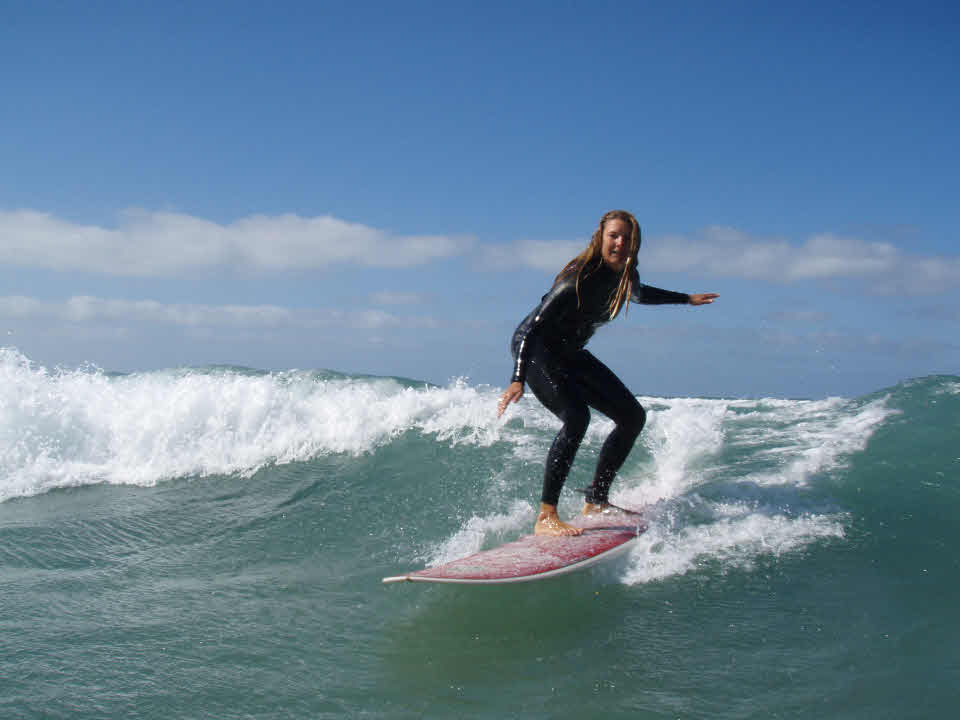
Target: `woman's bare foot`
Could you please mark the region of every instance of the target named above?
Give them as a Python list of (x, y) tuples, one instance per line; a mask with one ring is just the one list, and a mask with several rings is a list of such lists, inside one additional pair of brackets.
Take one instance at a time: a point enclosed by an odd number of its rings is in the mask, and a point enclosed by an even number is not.
[(575, 527), (561, 521), (557, 512), (556, 506), (543, 503), (534, 528), (534, 535), (559, 536), (576, 536), (583, 534), (583, 529)]
[(621, 507), (608, 502), (598, 503), (585, 502), (581, 515), (586, 516), (600, 514), (609, 515), (642, 516), (646, 514), (646, 506), (636, 509), (630, 509)]
[(598, 504), (586, 502), (584, 505), (582, 512), (583, 515), (592, 515), (612, 512), (613, 508), (607, 503)]

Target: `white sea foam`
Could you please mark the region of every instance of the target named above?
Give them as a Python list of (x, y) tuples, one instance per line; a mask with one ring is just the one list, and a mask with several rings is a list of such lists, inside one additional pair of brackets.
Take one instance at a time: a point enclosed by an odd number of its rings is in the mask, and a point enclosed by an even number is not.
[(826, 539), (842, 538), (848, 518), (842, 513), (813, 513), (798, 515), (776, 509), (759, 512), (753, 504), (698, 499), (698, 516), (709, 515), (709, 521), (677, 526), (671, 519), (674, 502), (704, 482), (735, 484), (747, 482), (760, 486), (789, 486), (806, 493), (813, 475), (840, 471), (854, 454), (863, 450), (876, 429), (896, 411), (883, 398), (863, 405), (839, 397), (815, 401), (779, 400), (737, 401), (715, 400), (666, 400), (657, 402), (667, 407), (666, 412), (654, 413), (646, 445), (652, 452), (657, 470), (652, 479), (632, 487), (629, 482), (613, 499), (623, 505), (635, 505), (663, 500), (654, 513), (650, 526), (633, 551), (623, 581), (629, 584), (659, 580), (697, 570), (702, 565), (748, 568), (761, 556), (778, 557)]
[(790, 517), (783, 514), (770, 515), (756, 512), (748, 508), (724, 504), (713, 522), (687, 527), (676, 528), (655, 519), (631, 551), (629, 565), (623, 577), (624, 584), (646, 583), (685, 574), (707, 564), (730, 568), (750, 569), (759, 558), (766, 556), (777, 558), (784, 554), (798, 551), (807, 545), (827, 539), (844, 537), (844, 515), (809, 515)]
[(839, 400), (812, 402), (798, 401), (794, 407), (780, 409), (766, 421), (738, 433), (731, 432), (728, 437), (728, 447), (732, 450), (753, 448), (758, 460), (766, 459), (770, 468), (747, 473), (740, 479), (762, 485), (805, 485), (812, 476), (842, 468), (851, 455), (864, 449), (873, 433), (887, 418), (900, 412), (887, 406), (887, 399), (883, 398), (858, 407), (848, 401)]
[(373, 450), (408, 430), (419, 430), (453, 446), (459, 443), (489, 445), (501, 437), (495, 415), (496, 391), (474, 389), (459, 381), (446, 388), (427, 387), (411, 388), (391, 379), (322, 379), (310, 372), (255, 374), (233, 371), (169, 371), (111, 377), (95, 369), (52, 370), (35, 365), (16, 350), (0, 348), (0, 500), (40, 493), (54, 488), (106, 482), (150, 486), (163, 479), (193, 475), (251, 473), (268, 464), (306, 460), (328, 453), (362, 454)]
[(492, 535), (516, 532), (531, 525), (534, 511), (533, 507), (530, 503), (515, 501), (510, 506), (506, 513), (483, 516), (472, 516), (466, 520), (460, 530), (451, 537), (431, 549), (422, 559), (429, 565), (442, 564), (472, 554), (481, 550), (486, 540)]
[(641, 399), (647, 405), (652, 405), (646, 430), (642, 437), (643, 444), (652, 456), (653, 466), (645, 469), (642, 485), (635, 487), (629, 502), (645, 505), (667, 498), (675, 497), (705, 481), (709, 477), (706, 473), (710, 460), (723, 449), (725, 434), (724, 426), (728, 411), (726, 401), (690, 399), (676, 399), (668, 401), (652, 401)]
[(945, 394), (960, 395), (960, 382), (950, 381), (951, 382), (946, 382), (939, 388), (935, 392), (935, 394)]

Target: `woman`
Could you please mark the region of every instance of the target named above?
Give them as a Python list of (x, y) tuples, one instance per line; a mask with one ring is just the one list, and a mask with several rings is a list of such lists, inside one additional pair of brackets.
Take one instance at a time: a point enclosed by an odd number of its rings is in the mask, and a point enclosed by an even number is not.
[(579, 535), (582, 530), (561, 521), (557, 513), (558, 498), (590, 420), (590, 406), (613, 420), (616, 425), (601, 448), (593, 483), (587, 490), (584, 514), (599, 512), (609, 507), (608, 496), (612, 482), (645, 424), (645, 410), (615, 374), (584, 348), (597, 327), (616, 317), (628, 300), (644, 304), (682, 303), (696, 305), (710, 304), (718, 295), (714, 293), (687, 295), (640, 284), (636, 264), (641, 241), (639, 225), (631, 213), (619, 209), (605, 213), (587, 248), (564, 267), (539, 305), (520, 323), (512, 339), (514, 370), (512, 381), (498, 403), (498, 417), (524, 394), (524, 383), (528, 384), (537, 398), (564, 423), (552, 445), (547, 458), (540, 511), (533, 532), (540, 535)]

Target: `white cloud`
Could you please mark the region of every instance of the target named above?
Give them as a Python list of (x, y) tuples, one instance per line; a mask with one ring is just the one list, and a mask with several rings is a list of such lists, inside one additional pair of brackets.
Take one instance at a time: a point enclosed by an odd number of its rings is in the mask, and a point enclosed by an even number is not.
[(424, 299), (422, 295), (416, 293), (400, 292), (382, 291), (371, 294), (369, 300), (372, 305), (410, 305), (423, 303)]
[(504, 244), (483, 247), (482, 260), (485, 266), (496, 269), (529, 267), (539, 270), (557, 273), (574, 257), (586, 247), (586, 243), (566, 241), (554, 241), (522, 240), (508, 245)]
[(437, 322), (431, 317), (404, 317), (378, 310), (292, 309), (269, 305), (253, 306), (225, 305), (164, 304), (150, 300), (137, 301), (104, 299), (86, 296), (75, 296), (63, 302), (47, 302), (20, 296), (0, 297), (0, 317), (20, 320), (57, 321), (71, 323), (122, 325), (126, 324), (179, 326), (195, 328), (210, 327), (244, 328), (248, 329), (344, 327), (364, 329), (377, 329), (390, 327), (413, 328), (436, 328)]
[[(646, 239), (641, 250), (640, 263), (642, 273), (673, 272), (694, 273), (702, 277), (721, 276), (784, 283), (812, 280), (856, 280), (867, 283), (870, 292), (923, 294), (944, 292), (960, 283), (960, 256), (941, 257), (910, 254), (889, 243), (869, 241), (827, 233), (810, 236), (800, 246), (779, 238), (756, 238), (734, 228), (710, 227), (694, 237), (671, 235)], [(514, 266), (556, 272), (585, 247), (585, 243), (554, 243), (527, 240), (484, 250), (487, 264), (500, 268)]]
[(862, 281), (872, 293), (942, 293), (960, 282), (960, 258), (910, 254), (889, 243), (869, 241), (827, 233), (810, 236), (798, 246), (784, 240), (755, 238), (735, 229), (715, 227), (706, 230), (697, 238), (671, 237), (656, 238), (647, 249), (643, 264), (645, 268), (656, 271), (683, 271), (785, 283), (807, 280), (839, 280)]
[(23, 267), (85, 271), (132, 276), (162, 276), (186, 270), (233, 265), (265, 270), (314, 269), (341, 262), (376, 267), (408, 267), (467, 252), (475, 244), (471, 237), (444, 235), (396, 236), (386, 231), (328, 216), (302, 217), (291, 214), (275, 216), (253, 215), (225, 225), (181, 213), (129, 210), (120, 214), (117, 228), (72, 223), (39, 211), (0, 211), (0, 263)]

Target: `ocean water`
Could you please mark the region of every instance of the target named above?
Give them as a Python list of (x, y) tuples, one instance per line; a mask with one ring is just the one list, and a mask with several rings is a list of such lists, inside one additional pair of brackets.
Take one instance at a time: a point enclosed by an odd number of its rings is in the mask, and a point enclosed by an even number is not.
[[(0, 350), (0, 718), (40, 718), (953, 718), (960, 695), (960, 377), (916, 378), (862, 397), (802, 400), (641, 397), (649, 422), (614, 488), (614, 503), (648, 508), (650, 529), (628, 554), (593, 569), (543, 582), (494, 587), (381, 585), (381, 577), (464, 555), (520, 536), (531, 528), (544, 457), (558, 424), (530, 397), (496, 420), (497, 388), (307, 371), (266, 372), (230, 367), (167, 370), (129, 375), (41, 367), (11, 348)], [(610, 421), (596, 414), (567, 486), (585, 486)], [(566, 490), (560, 511), (577, 512), (578, 495)]]

